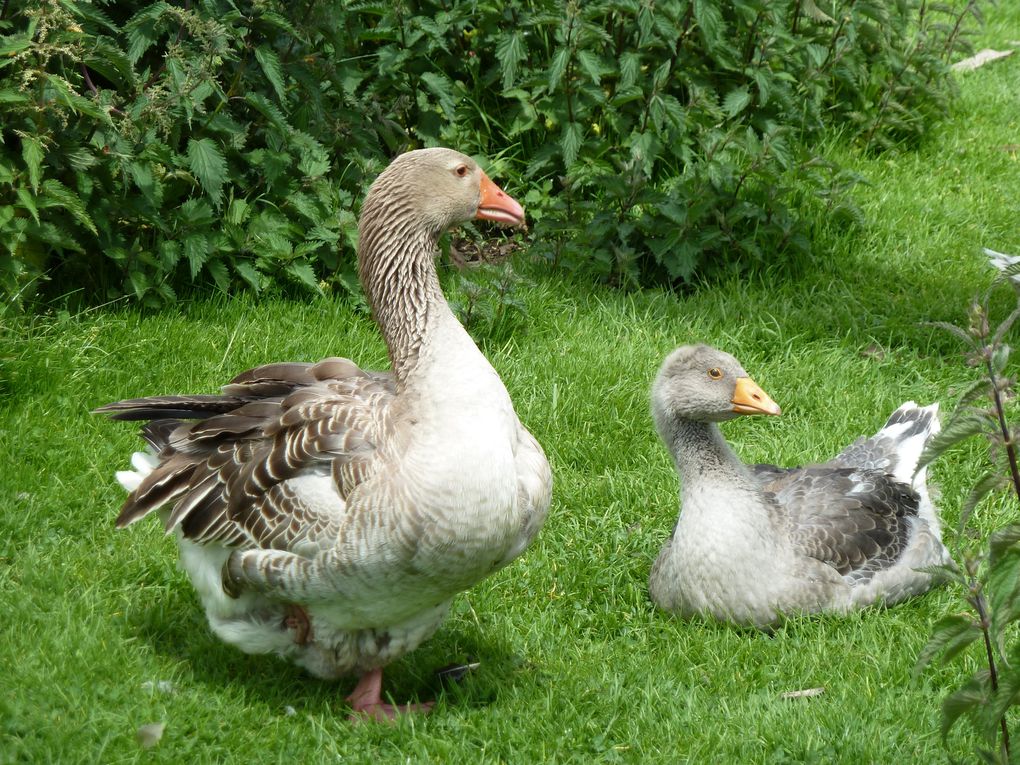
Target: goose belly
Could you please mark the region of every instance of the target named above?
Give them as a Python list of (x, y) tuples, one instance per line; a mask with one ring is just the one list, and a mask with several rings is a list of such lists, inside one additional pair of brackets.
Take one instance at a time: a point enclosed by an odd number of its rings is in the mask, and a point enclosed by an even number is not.
[(210, 628), (219, 639), (248, 654), (273, 654), (301, 666), (317, 677), (331, 679), (384, 665), (415, 649), (440, 627), (449, 609), (449, 600), (426, 603), (419, 601), (397, 620), (382, 621), (385, 626), (349, 628), (350, 612), (338, 612), (328, 604), (305, 606), (311, 628), (309, 642), (298, 644), (294, 630), (288, 627), (289, 605), (252, 592), (243, 593), (237, 598), (230, 597), (222, 590), (221, 569), (232, 550), (216, 544), (197, 545), (179, 536), (181, 566), (189, 577), (204, 608)]

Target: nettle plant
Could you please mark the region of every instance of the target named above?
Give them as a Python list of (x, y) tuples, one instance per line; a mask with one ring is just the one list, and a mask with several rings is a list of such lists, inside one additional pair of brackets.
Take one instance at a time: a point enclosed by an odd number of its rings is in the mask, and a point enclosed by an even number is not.
[[(973, 644), (979, 644), (979, 669), (942, 701), (942, 732), (944, 740), (961, 719), (967, 720), (981, 742), (976, 754), (987, 763), (1010, 763), (1012, 751), (1007, 718), (1009, 710), (1020, 702), (1020, 645), (1015, 627), (1020, 620), (1020, 527), (1015, 510), (1020, 506), (1020, 458), (1017, 446), (1020, 428), (1015, 419), (1015, 379), (1007, 373), (1011, 351), (1004, 338), (1020, 316), (1020, 264), (1007, 265), (999, 279), (1011, 280), (1018, 294), (1017, 306), (999, 325), (992, 327), (989, 315), (991, 291), (971, 305), (969, 326), (965, 328), (943, 323), (936, 324), (960, 338), (966, 347), (967, 363), (980, 373), (977, 380), (964, 392), (939, 435), (929, 445), (919, 464), (920, 468), (962, 442), (977, 437), (988, 443), (988, 467), (967, 495), (962, 507), (954, 552), (954, 563), (942, 571), (960, 592), (968, 610), (941, 619), (918, 660), (918, 672), (938, 658), (943, 664), (968, 653)], [(1012, 512), (1012, 520), (983, 538), (971, 526), (975, 509), (991, 496), (998, 496)]]
[(707, 272), (795, 256), (809, 251), (808, 220), (859, 222), (860, 214), (845, 193), (857, 179), (812, 155), (806, 147), (827, 128), (839, 125), (853, 141), (878, 149), (918, 140), (952, 93), (946, 63), (960, 49), (977, 0), (944, 7), (917, 0), (549, 0), (481, 4), (471, 0), (373, 2), (252, 0), (3, 0), (0, 11), (0, 284), (16, 301), (49, 277), (52, 292), (80, 288), (93, 300), (129, 295), (149, 305), (166, 302), (187, 285), (356, 289), (353, 262), (356, 213), (367, 183), (397, 152), (442, 143), (489, 159), (491, 172), (528, 204), (536, 250), (551, 261), (621, 286), (690, 281)]
[[(0, 100), (5, 114), (0, 134), (0, 281), (16, 299), (46, 274), (65, 288), (77, 286), (102, 299), (128, 294), (149, 305), (174, 299), (176, 286), (208, 281), (225, 290), (237, 281), (259, 291), (271, 283), (293, 282), (317, 290), (321, 272), (334, 272), (355, 231), (351, 187), (379, 165), (372, 151), (364, 149), (350, 111), (333, 110), (326, 91), (339, 85), (337, 72), (322, 54), (330, 46), (322, 31), (333, 28), (308, 8), (301, 31), (282, 12), (284, 3), (252, 3), (242, 8), (231, 2), (139, 3), (63, 0), (5, 1), (0, 28)], [(317, 137), (329, 133), (351, 150), (340, 158)], [(354, 179), (345, 188), (337, 177)]]

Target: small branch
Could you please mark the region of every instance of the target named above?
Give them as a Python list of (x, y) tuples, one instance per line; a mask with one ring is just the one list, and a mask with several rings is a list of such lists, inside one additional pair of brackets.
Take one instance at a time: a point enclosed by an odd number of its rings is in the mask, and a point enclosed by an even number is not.
[[(991, 639), (989, 632), (989, 621), (984, 597), (980, 590), (980, 586), (973, 579), (970, 586), (973, 594), (972, 602), (978, 614), (984, 641), (989, 671), (990, 684), (993, 692), (998, 692), (998, 676)], [(1010, 751), (1010, 741), (1005, 716), (999, 718), (999, 724), (1002, 737), (1002, 747), (1008, 762)]]
[(90, 92), (94, 95), (98, 95), (98, 90), (97, 88), (91, 79), (89, 72), (85, 64), (81, 63), (81, 68), (84, 80)]
[(1010, 433), (1006, 419), (999, 389), (999, 382), (992, 366), (991, 354), (987, 354), (986, 363), (987, 369), (991, 383), (992, 393), (998, 421), (1007, 455), (1014, 489), (1020, 500), (1020, 469), (1016, 452), (1016, 448)]

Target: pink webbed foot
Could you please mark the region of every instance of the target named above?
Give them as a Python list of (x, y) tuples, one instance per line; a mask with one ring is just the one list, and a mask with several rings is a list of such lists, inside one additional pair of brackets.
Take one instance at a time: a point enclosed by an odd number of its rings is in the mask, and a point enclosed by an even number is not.
[(366, 720), (373, 720), (379, 722), (393, 722), (397, 716), (402, 714), (417, 713), (425, 714), (431, 711), (434, 706), (435, 702), (428, 702), (415, 704), (395, 705), (385, 703), (381, 697), (382, 668), (377, 668), (364, 674), (353, 691), (346, 699), (352, 705), (353, 713), (349, 717), (350, 722), (358, 722)]

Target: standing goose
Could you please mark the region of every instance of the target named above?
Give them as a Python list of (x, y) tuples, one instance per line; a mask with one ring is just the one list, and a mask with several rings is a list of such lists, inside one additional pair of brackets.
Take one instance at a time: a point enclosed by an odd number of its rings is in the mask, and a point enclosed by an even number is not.
[(940, 540), (940, 524), (926, 487), (925, 469), (913, 473), (925, 443), (938, 431), (937, 404), (920, 408), (911, 401), (900, 406), (875, 436), (859, 439), (827, 463), (800, 468), (744, 465), (729, 448), (716, 424), (742, 414), (779, 415), (781, 409), (752, 381), (735, 358), (714, 348), (701, 345), (677, 348), (664, 362), (652, 387), (652, 414), (659, 434), (672, 453), (681, 479), (681, 511), (675, 529), (652, 568), (649, 585), (652, 600), (664, 609), (686, 615), (703, 614), (740, 624), (768, 626), (790, 612), (845, 611), (879, 602), (891, 604), (929, 589), (932, 577), (916, 568), (948, 563), (948, 553)]
[(381, 719), (431, 704), (392, 706), (381, 700), (381, 667), (417, 647), (438, 629), (454, 596), (520, 556), (544, 522), (551, 496), (551, 471), (540, 445), (520, 423), (502, 381), (453, 314), (440, 290), (435, 263), (438, 237), (451, 226), (476, 218), (520, 226), (525, 214), (468, 156), (446, 149), (424, 149), (400, 155), (374, 182), (364, 203), (359, 224), (358, 272), (390, 356), (393, 373), (366, 372), (347, 359), (265, 365), (238, 375), (216, 395), (159, 396), (111, 403), (98, 409), (115, 419), (148, 421), (141, 430), (151, 452), (134, 454), (133, 469), (116, 475), (130, 494), (116, 522), (123, 528), (157, 510), (168, 532), (176, 532), (182, 564), (201, 598), (211, 629), (223, 640), (249, 653), (277, 653), (325, 679), (361, 672), (361, 679), (348, 699), (357, 713)]

